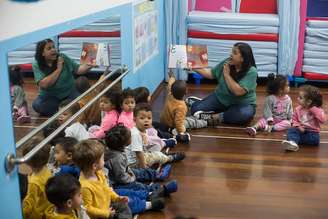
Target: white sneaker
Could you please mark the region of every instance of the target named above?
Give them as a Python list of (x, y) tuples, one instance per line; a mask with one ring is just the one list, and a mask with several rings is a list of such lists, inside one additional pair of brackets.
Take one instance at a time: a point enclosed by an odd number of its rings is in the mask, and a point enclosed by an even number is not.
[(198, 119), (202, 120), (206, 120), (213, 119), (212, 116), (212, 115), (216, 113), (213, 111), (198, 111), (194, 113), (193, 116)]
[(289, 151), (297, 151), (299, 150), (299, 146), (293, 141), (289, 141), (285, 140), (282, 142), (282, 144), (284, 148), (284, 150)]

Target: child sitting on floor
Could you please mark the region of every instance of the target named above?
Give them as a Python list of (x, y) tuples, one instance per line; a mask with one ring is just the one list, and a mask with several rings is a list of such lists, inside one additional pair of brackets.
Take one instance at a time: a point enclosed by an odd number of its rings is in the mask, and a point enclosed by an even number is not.
[(292, 107), (292, 101), (288, 94), (289, 92), (289, 83), (286, 76), (280, 75), (276, 75), (272, 73), (268, 75), (268, 84), (267, 91), (268, 95), (265, 99), (264, 106), (263, 118), (260, 119), (254, 126), (246, 128), (246, 132), (251, 136), (255, 136), (258, 130), (263, 130), (267, 132), (287, 130), (291, 125), (292, 113), (293, 108)]
[(46, 210), (45, 215), (45, 219), (83, 219), (90, 218), (86, 214), (84, 207), (82, 205), (81, 187), (80, 182), (76, 178), (69, 174), (59, 174), (61, 175), (54, 176), (48, 179), (45, 188), (46, 195), (49, 202), (53, 204), (54, 206)]
[(118, 121), (118, 123), (122, 123), (123, 124), (128, 128), (130, 129), (134, 127), (135, 125), (133, 117), (133, 111), (135, 107), (135, 99), (134, 95), (135, 95), (133, 90), (129, 88), (125, 88), (122, 93), (121, 106), (122, 111), (119, 116)]
[(104, 146), (100, 141), (88, 139), (90, 140), (83, 140), (74, 146), (73, 159), (74, 163), (81, 169), (80, 177), (81, 189), (83, 202), (88, 214), (91, 219), (116, 217), (119, 218), (133, 218), (130, 210), (126, 203), (128, 202), (128, 198), (124, 196), (120, 196), (115, 193), (112, 188), (108, 185), (107, 180), (103, 171), (104, 165)]
[[(72, 137), (79, 141), (91, 138), (92, 137), (91, 135), (81, 123), (75, 120), (68, 126), (66, 128), (64, 132), (66, 137)], [(79, 104), (75, 103), (68, 109), (59, 116), (57, 120), (59, 124), (57, 125), (61, 125), (63, 124), (71, 117), (80, 110)], [(61, 102), (59, 106), (59, 111), (71, 102), (69, 100), (65, 100)]]
[(288, 129), (287, 136), (287, 140), (284, 140), (282, 143), (286, 151), (297, 151), (299, 148), (299, 144), (311, 145), (318, 146), (320, 143), (320, 124), (323, 124), (326, 120), (326, 116), (324, 111), (321, 107), (323, 103), (322, 96), (319, 89), (313, 86), (309, 85), (305, 85), (300, 88), (298, 102), (299, 106), (296, 107), (292, 118), (292, 127)]
[[(46, 209), (51, 206), (51, 203), (47, 200), (45, 192), (45, 187), (47, 180), (51, 177), (51, 173), (49, 169), (48, 169), (46, 165), (49, 157), (50, 145), (47, 144), (41, 149), (33, 156), (27, 161), (27, 165), (32, 168), (32, 173), (28, 177), (28, 187), (27, 194), (23, 201), (23, 216), (27, 219), (42, 218)], [(38, 137), (34, 137), (29, 143), (23, 150), (23, 155), (25, 155), (29, 152), (39, 143), (44, 139)]]
[(27, 102), (25, 98), (25, 93), (23, 89), (23, 79), (20, 71), (20, 67), (15, 65), (9, 67), (9, 72), (10, 88), (10, 92), (12, 100), (13, 114), (14, 121), (16, 121), (20, 123), (30, 122), (30, 117), (28, 113), (28, 109)]
[(179, 161), (185, 159), (185, 154), (182, 152), (173, 153), (169, 155), (167, 155), (159, 151), (149, 151), (145, 148), (148, 144), (148, 141), (146, 133), (146, 129), (150, 128), (152, 123), (152, 114), (151, 107), (146, 103), (142, 103), (137, 105), (134, 111), (134, 118), (136, 126), (131, 129), (131, 143), (126, 149), (127, 156), (129, 165), (136, 166), (142, 168), (150, 167), (155, 164), (164, 164), (170, 162)]
[(105, 132), (109, 130), (116, 125), (119, 117), (120, 105), (120, 101), (121, 95), (120, 91), (116, 90), (108, 90), (100, 99), (100, 108), (105, 114), (103, 118), (102, 119), (100, 127), (98, 126), (93, 126), (89, 128), (89, 131), (93, 137), (97, 138), (101, 138), (105, 137)]
[[(177, 143), (176, 139), (171, 137), (173, 137), (170, 133), (161, 131), (162, 130), (156, 130), (155, 128), (151, 127), (146, 130), (146, 134), (148, 137), (148, 141), (149, 145), (153, 145), (152, 148), (157, 148), (155, 149), (160, 150), (165, 147), (171, 148), (175, 146)], [(139, 87), (135, 89), (134, 90), (135, 94), (135, 98), (136, 104), (143, 103), (150, 103), (151, 98), (149, 90), (145, 87)]]
[(65, 137), (61, 138), (57, 138), (54, 151), (55, 164), (56, 168), (54, 172), (57, 175), (65, 173), (68, 173), (72, 175), (78, 179), (80, 174), (80, 169), (75, 166), (73, 162), (72, 157), (74, 151), (74, 147), (78, 142), (75, 138), (71, 137)]

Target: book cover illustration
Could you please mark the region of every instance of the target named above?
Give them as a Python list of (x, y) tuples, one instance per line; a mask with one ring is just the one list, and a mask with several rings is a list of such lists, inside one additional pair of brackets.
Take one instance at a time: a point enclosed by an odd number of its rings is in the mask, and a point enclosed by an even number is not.
[(169, 48), (169, 62), (168, 67), (171, 68), (203, 68), (208, 67), (208, 63), (207, 46), (205, 45), (170, 45)]
[(104, 67), (110, 66), (110, 45), (107, 43), (88, 43), (84, 42), (82, 46), (82, 51), (80, 61), (81, 64), (86, 64), (95, 66)]

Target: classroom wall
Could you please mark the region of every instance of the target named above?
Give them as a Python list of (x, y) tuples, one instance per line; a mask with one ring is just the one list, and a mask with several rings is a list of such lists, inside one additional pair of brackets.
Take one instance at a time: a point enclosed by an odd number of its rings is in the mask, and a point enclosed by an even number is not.
[[(133, 72), (131, 72), (123, 79), (122, 84), (124, 88), (128, 87), (135, 88), (140, 86), (144, 86), (148, 88), (152, 94), (164, 79), (164, 55), (166, 55), (165, 42), (164, 35), (164, 0), (157, 0), (156, 3), (159, 14), (158, 21), (158, 38), (159, 50), (158, 54), (154, 56), (146, 63), (142, 67), (138, 69)], [(131, 55), (133, 46), (131, 42), (127, 42), (130, 45), (126, 45), (126, 41), (121, 43), (123, 44), (122, 51), (122, 64), (129, 63), (133, 64), (133, 58)], [(122, 24), (128, 21), (123, 17), (121, 17)], [(128, 31), (129, 33), (124, 34), (133, 34)], [(121, 31), (126, 31), (125, 29)], [(130, 53), (130, 56), (127, 54)], [(134, 70), (133, 68), (130, 69)]]

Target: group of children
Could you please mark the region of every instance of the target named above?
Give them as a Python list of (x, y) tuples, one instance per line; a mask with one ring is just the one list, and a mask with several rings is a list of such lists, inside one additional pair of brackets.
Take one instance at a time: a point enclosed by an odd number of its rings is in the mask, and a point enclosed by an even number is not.
[[(28, 163), (32, 170), (32, 174), (28, 177), (28, 190), (23, 202), (23, 213), (25, 218), (131, 218), (133, 214), (141, 213), (147, 210), (159, 210), (165, 207), (165, 198), (171, 193), (177, 191), (177, 180), (172, 180), (163, 185), (157, 182), (166, 180), (171, 170), (171, 163), (185, 159), (184, 152), (168, 153), (167, 148), (173, 147), (179, 142), (185, 143), (191, 141), (187, 129), (194, 128), (200, 128), (217, 125), (216, 121), (212, 119), (206, 120), (198, 119), (194, 116), (187, 116), (188, 109), (184, 99), (186, 92), (186, 83), (171, 76), (169, 80), (167, 97), (160, 118), (160, 122), (153, 122), (152, 111), (149, 104), (150, 94), (147, 88), (141, 87), (133, 90), (129, 88), (123, 90), (111, 89), (77, 119), (71, 122), (51, 143), (54, 147), (46, 146), (35, 155)], [(268, 95), (265, 100), (263, 117), (252, 126), (246, 128), (247, 133), (254, 137), (260, 131), (270, 132), (287, 130), (287, 140), (283, 141), (286, 150), (297, 151), (300, 144), (318, 145), (320, 141), (320, 125), (327, 120), (322, 105), (322, 96), (318, 88), (308, 85), (302, 86), (299, 92), (298, 105), (293, 113), (292, 100), (288, 95), (289, 91), (288, 81), (285, 76), (270, 74), (267, 91)], [(89, 97), (85, 97), (61, 114), (56, 121), (44, 130), (44, 137), (63, 124), (85, 105)], [(86, 77), (77, 78), (76, 87), (82, 92), (88, 89), (90, 85)], [(24, 150), (24, 154), (43, 139), (34, 138)], [(65, 101), (60, 104), (60, 109), (70, 103)], [(17, 120), (22, 116), (28, 116), (27, 111), (21, 115), (17, 115)]]
[(320, 142), (320, 125), (326, 121), (326, 116), (324, 111), (322, 108), (323, 100), (319, 89), (310, 85), (305, 85), (299, 88), (299, 95), (297, 99), (298, 104), (293, 113), (292, 101), (288, 94), (289, 92), (289, 83), (286, 76), (271, 74), (268, 77), (268, 82), (267, 91), (268, 95), (265, 99), (264, 104), (263, 117), (251, 127), (247, 127), (246, 131), (249, 135), (254, 136), (260, 131), (270, 132), (287, 130), (287, 140), (282, 141), (285, 151), (295, 151), (299, 150), (299, 144), (304, 145), (311, 145), (318, 146)]
[[(167, 127), (167, 130), (153, 128), (152, 111), (149, 104), (150, 96), (148, 89), (143, 86), (134, 90), (128, 88), (121, 91), (114, 88), (101, 97), (99, 102), (91, 107), (99, 108), (103, 114), (100, 124), (85, 124), (81, 119), (89, 116), (85, 115), (70, 122), (67, 127), (50, 142), (54, 147), (44, 146), (27, 164), (31, 167), (32, 173), (28, 178), (28, 187), (26, 196), (23, 201), (23, 218), (132, 218), (132, 215), (141, 213), (147, 210), (159, 210), (165, 207), (165, 198), (178, 189), (177, 180), (172, 180), (163, 184), (158, 182), (166, 180), (169, 176), (172, 162), (183, 160), (186, 155), (182, 152), (169, 153), (168, 149), (174, 147), (177, 143), (177, 139), (182, 142), (188, 142), (190, 137), (185, 128), (180, 129), (173, 135), (171, 131), (177, 127), (180, 122), (184, 125), (184, 118), (175, 118), (176, 110), (168, 109), (166, 117), (171, 117), (172, 125), (168, 124), (156, 123), (158, 127)], [(66, 122), (80, 109), (80, 102), (73, 105), (59, 116), (56, 122), (44, 129), (44, 137), (48, 136), (51, 132)], [(33, 138), (29, 144), (24, 148), (24, 155), (43, 138)], [(174, 96), (177, 91), (184, 93), (179, 101), (185, 105), (183, 98), (187, 88), (183, 83), (178, 89), (172, 88)], [(88, 86), (85, 77), (78, 80), (77, 86), (82, 85)], [(60, 104), (60, 110), (70, 102), (65, 101)], [(172, 86), (176, 86), (173, 80)]]

